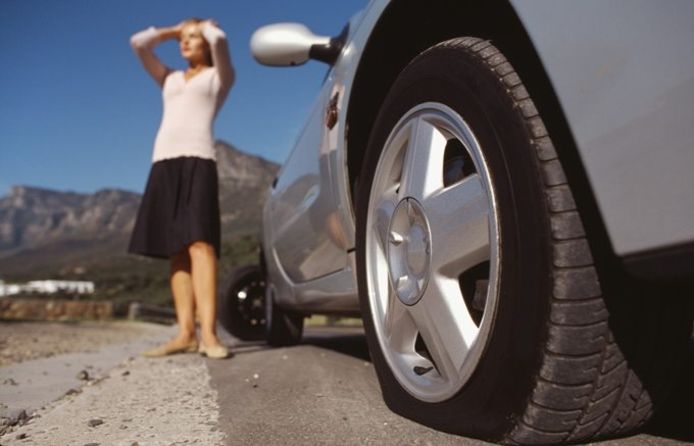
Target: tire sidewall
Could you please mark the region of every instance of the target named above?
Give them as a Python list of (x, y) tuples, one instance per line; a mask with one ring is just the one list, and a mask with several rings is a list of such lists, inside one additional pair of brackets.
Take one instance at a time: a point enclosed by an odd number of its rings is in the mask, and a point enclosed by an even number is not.
[[(510, 95), (497, 75), (473, 52), (438, 45), (416, 58), (401, 74), (386, 98), (372, 131), (360, 176), (357, 198), (357, 266), (360, 301), (367, 339), (386, 403), (397, 413), (444, 431), (494, 439), (503, 435), (526, 405), (539, 365), (545, 338), (551, 282), (551, 233), (538, 162), (533, 154), (532, 138)], [(459, 393), (449, 400), (437, 403), (426, 403), (412, 397), (395, 379), (384, 357), (374, 331), (367, 288), (365, 243), (367, 210), (372, 180), (385, 142), (398, 120), (414, 107), (425, 102), (438, 102), (446, 105), (460, 114), (478, 139), (489, 168), (498, 206), (501, 262), (497, 313), (485, 351), (474, 374)]]

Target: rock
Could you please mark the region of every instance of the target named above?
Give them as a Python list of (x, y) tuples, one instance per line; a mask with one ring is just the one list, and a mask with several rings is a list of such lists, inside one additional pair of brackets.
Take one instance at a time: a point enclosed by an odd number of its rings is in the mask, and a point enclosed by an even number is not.
[(27, 438), (27, 434), (25, 433), (21, 433), (16, 436), (16, 439), (20, 440), (25, 439)]
[(76, 375), (77, 379), (85, 381), (89, 380), (89, 375), (87, 371), (86, 370), (82, 370)]
[(130, 375), (130, 371), (127, 370), (123, 372), (122, 373), (121, 375), (123, 376), (127, 376)]
[(92, 419), (88, 421), (88, 426), (91, 427), (95, 427), (105, 423), (104, 422), (104, 421), (100, 419)]
[(6, 414), (7, 424), (13, 426), (19, 424), (24, 424), (29, 418), (29, 417), (24, 409), (15, 409)]

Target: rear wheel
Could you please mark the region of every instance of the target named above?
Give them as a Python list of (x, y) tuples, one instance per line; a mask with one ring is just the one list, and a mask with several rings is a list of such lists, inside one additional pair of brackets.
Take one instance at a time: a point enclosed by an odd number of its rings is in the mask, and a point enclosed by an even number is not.
[(235, 336), (243, 340), (264, 340), (266, 323), (265, 312), (265, 280), (259, 266), (251, 265), (233, 269), (230, 273), (226, 283), (221, 289), (218, 301), (218, 319), (225, 329)]
[(535, 107), (517, 74), (499, 51), (488, 42), (472, 37), (447, 41), (422, 53), (401, 73), (387, 97), (374, 126), (363, 165), (357, 200), (357, 254), (360, 297), (367, 338), (386, 403), (396, 412), (438, 429), (502, 442), (545, 443), (577, 441), (626, 433), (640, 426), (651, 416), (654, 404), (663, 394), (681, 342), (687, 342), (692, 323), (673, 301), (642, 301), (636, 298), (605, 297), (586, 235), (556, 152)]

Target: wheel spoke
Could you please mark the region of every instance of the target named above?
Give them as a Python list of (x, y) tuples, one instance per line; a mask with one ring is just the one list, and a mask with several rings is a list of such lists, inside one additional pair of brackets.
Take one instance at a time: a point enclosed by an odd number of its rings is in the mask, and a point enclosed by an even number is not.
[(489, 207), (488, 199), (479, 175), (474, 174), (460, 182), (435, 194), (424, 201), (423, 205), (429, 218), (432, 241), (432, 270), (451, 278), (456, 278), (463, 272), (475, 265), (490, 258)]
[(388, 230), (392, 216), (396, 207), (396, 197), (395, 188), (392, 189), (383, 193), (380, 200), (377, 204), (375, 208), (373, 229), (376, 233), (379, 244), (385, 256), (389, 239)]
[(416, 339), (417, 330), (406, 306), (394, 294), (391, 289), (389, 293), (388, 303), (388, 307), (386, 311), (384, 324), (386, 335), (393, 350), (403, 353), (406, 353), (412, 350)]
[(478, 329), (467, 310), (464, 303), (457, 281), (449, 278), (439, 276), (432, 278), (422, 299), (415, 305), (409, 308), (412, 317), (438, 370), (446, 379), (453, 380), (458, 379), (466, 356), (478, 333)]
[(447, 139), (436, 127), (424, 119), (418, 118), (411, 123), (409, 136), (403, 164), (402, 182), (399, 194), (400, 199), (410, 196), (421, 200), (443, 186), (443, 159)]

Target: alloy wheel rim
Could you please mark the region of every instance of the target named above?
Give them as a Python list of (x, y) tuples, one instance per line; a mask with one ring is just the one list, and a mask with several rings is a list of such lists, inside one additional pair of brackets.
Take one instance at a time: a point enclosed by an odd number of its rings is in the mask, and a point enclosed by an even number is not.
[(262, 329), (266, 322), (265, 308), (265, 283), (263, 279), (253, 279), (243, 283), (243, 285), (234, 291), (239, 313), (242, 319), (249, 327), (257, 329)]
[(475, 371), (489, 339), (497, 308), (500, 262), (498, 214), (490, 172), (479, 143), (463, 118), (451, 108), (441, 103), (424, 103), (410, 110), (397, 123), (387, 139), (377, 165), (369, 199), (365, 242), (368, 297), (376, 335), (385, 359), (398, 382), (413, 396), (426, 402), (439, 402), (450, 398), (459, 392)]

